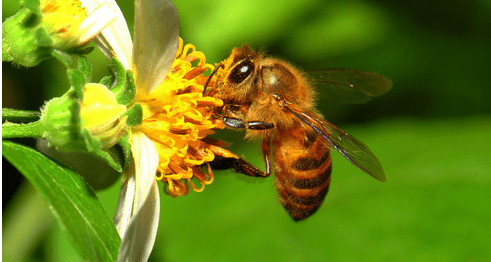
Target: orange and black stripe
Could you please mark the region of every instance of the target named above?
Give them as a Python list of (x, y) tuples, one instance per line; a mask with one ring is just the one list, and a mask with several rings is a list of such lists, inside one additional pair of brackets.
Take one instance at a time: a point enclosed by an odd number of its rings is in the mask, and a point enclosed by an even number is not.
[(299, 127), (290, 131), (282, 132), (273, 140), (273, 146), (275, 169), (275, 177), (276, 187), (282, 204), (296, 222), (297, 221), (304, 219), (315, 213), (323, 201), (328, 192), (332, 167), (330, 153), (330, 149), (323, 140), (323, 136), (318, 136), (314, 130), (303, 127)]

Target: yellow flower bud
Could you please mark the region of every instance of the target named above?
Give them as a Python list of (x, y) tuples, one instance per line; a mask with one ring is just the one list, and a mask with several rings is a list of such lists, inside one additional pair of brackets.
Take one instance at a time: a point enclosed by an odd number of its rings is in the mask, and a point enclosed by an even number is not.
[(98, 139), (102, 143), (104, 148), (112, 147), (119, 139), (123, 134), (126, 127), (127, 127), (126, 122), (127, 116), (122, 116), (127, 110), (124, 105), (119, 105), (114, 94), (103, 85), (94, 83), (91, 83), (84, 86), (84, 97), (81, 104), (81, 115), (83, 126), (88, 130), (90, 134)]

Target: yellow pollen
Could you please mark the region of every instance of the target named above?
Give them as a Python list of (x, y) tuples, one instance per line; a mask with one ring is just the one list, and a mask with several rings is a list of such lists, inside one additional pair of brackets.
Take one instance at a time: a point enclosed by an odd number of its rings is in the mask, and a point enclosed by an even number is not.
[[(226, 157), (238, 157), (229, 151), (220, 147), (224, 144), (212, 139), (204, 139), (209, 135), (214, 133), (213, 129), (223, 128), (223, 123), (218, 119), (213, 117), (213, 107), (221, 107), (223, 102), (218, 99), (202, 95), (203, 85), (208, 77), (201, 74), (208, 70), (215, 68), (206, 62), (204, 54), (196, 50), (193, 45), (187, 43), (184, 47), (180, 38), (178, 51), (169, 74), (163, 82), (149, 95), (142, 92), (137, 92), (136, 101), (143, 107), (143, 124), (134, 128), (144, 133), (155, 143), (159, 156), (158, 173), (155, 178), (169, 185), (165, 191), (174, 197), (188, 194), (190, 185), (194, 191), (201, 192), (205, 186), (213, 181), (213, 174), (209, 164), (217, 154)], [(192, 179), (199, 180), (200, 186), (195, 185)]]

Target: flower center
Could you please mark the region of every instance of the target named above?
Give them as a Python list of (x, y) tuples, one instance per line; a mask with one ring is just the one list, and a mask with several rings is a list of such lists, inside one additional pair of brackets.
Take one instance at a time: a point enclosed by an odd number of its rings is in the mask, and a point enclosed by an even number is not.
[[(208, 163), (213, 160), (216, 154), (234, 155), (228, 151), (221, 148), (219, 143), (211, 139), (205, 139), (207, 135), (215, 133), (212, 129), (223, 128), (223, 124), (219, 119), (213, 118), (213, 107), (220, 107), (224, 103), (219, 99), (203, 96), (203, 85), (208, 77), (201, 74), (214, 67), (206, 63), (204, 54), (195, 50), (194, 46), (189, 44), (183, 47), (180, 39), (178, 54), (166, 79), (150, 94), (137, 93), (136, 101), (142, 105), (143, 111), (143, 124), (134, 128), (144, 133), (155, 143), (159, 156), (158, 174), (155, 178), (168, 184), (168, 192), (174, 197), (187, 194), (189, 190), (188, 184), (197, 192), (203, 191), (205, 185), (212, 183), (213, 175)], [(192, 181), (193, 177), (200, 182), (202, 186), (196, 186)], [(191, 64), (198, 61), (196, 67)]]

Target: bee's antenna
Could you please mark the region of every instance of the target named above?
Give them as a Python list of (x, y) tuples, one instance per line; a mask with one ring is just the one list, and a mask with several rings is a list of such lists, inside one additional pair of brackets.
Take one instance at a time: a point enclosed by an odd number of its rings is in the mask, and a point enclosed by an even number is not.
[(211, 77), (212, 79), (213, 75), (215, 75), (219, 68), (223, 66), (223, 64), (221, 63), (217, 65), (214, 69), (205, 83), (204, 88), (202, 93), (203, 95), (204, 96), (208, 85), (211, 80)]

